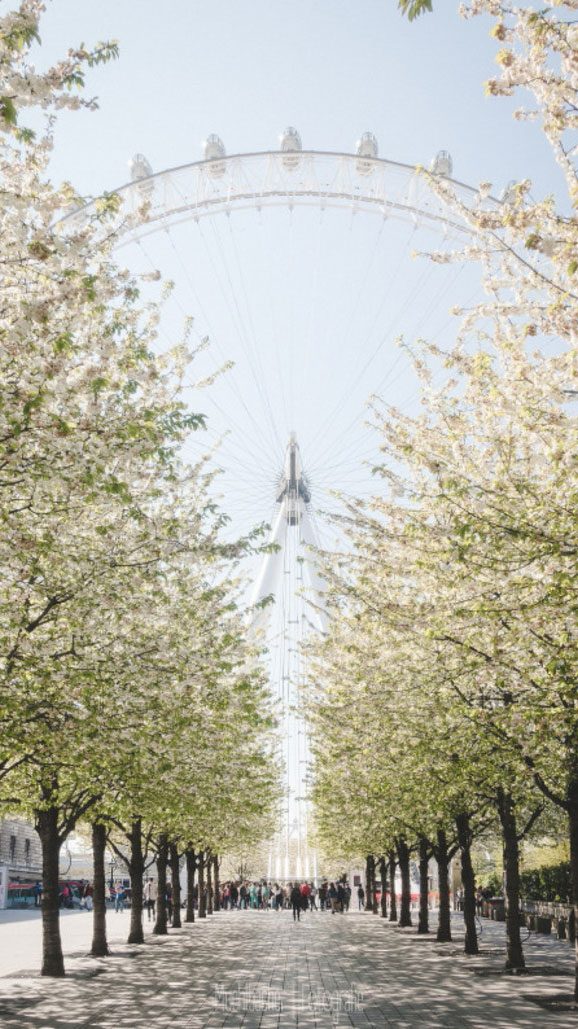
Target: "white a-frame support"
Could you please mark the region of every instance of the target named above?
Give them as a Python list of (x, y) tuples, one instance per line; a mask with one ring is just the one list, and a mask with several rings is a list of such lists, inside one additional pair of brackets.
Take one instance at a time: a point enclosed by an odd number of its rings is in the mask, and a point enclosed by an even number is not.
[[(298, 445), (292, 432), (286, 449), (284, 467), (276, 497), (278, 509), (269, 541), (270, 549), (264, 557), (251, 600), (250, 628), (254, 632), (260, 630), (271, 637), (270, 649), (275, 655), (272, 661), (272, 683), (280, 726), (280, 754), (285, 769), (286, 803), (283, 828), (272, 843), (269, 864), (269, 875), (279, 879), (317, 878), (316, 854), (308, 848), (308, 791), (309, 743), (306, 717), (301, 689), (305, 680), (301, 646), (309, 632), (325, 632), (327, 621), (323, 604), (324, 584), (318, 572), (315, 550), (319, 545), (311, 512), (311, 496), (303, 469)], [(271, 596), (273, 604), (262, 603)]]
[(253, 591), (250, 604), (251, 611), (250, 624), (253, 630), (264, 628), (267, 620), (267, 607), (259, 606), (266, 598), (278, 596), (288, 532), (295, 531), (299, 534), (299, 542), (304, 546), (303, 559), (310, 591), (310, 621), (318, 631), (324, 632), (327, 624), (323, 603), (324, 584), (319, 574), (314, 551), (319, 545), (316, 530), (311, 518), (310, 509), (311, 497), (303, 471), (300, 453), (295, 434), (291, 433), (285, 456), (284, 469), (276, 499), (279, 507), (269, 541), (270, 551), (265, 555)]

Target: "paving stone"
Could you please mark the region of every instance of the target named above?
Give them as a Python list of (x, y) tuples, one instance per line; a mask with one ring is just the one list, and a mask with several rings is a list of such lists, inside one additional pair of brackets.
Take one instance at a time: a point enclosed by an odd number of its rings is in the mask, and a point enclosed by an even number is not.
[[(455, 941), (447, 945), (430, 945), (371, 914), (352, 912), (338, 919), (315, 911), (294, 925), (290, 913), (222, 912), (161, 938), (148, 937), (143, 947), (115, 946), (116, 957), (98, 961), (89, 958), (77, 939), (66, 957), (69, 976), (57, 982), (18, 972), (0, 979), (0, 1023), (8, 1029), (295, 1029), (537, 1029), (554, 1023), (558, 1029), (577, 1029), (577, 1014), (555, 1000), (572, 992), (573, 956), (570, 945), (550, 937), (531, 936), (524, 947), (530, 976), (508, 976), (503, 973), (504, 926), (483, 921), (480, 956), (465, 957), (458, 938), (463, 931), (459, 917), (454, 915)], [(0, 923), (0, 975), (5, 951), (18, 927)]]

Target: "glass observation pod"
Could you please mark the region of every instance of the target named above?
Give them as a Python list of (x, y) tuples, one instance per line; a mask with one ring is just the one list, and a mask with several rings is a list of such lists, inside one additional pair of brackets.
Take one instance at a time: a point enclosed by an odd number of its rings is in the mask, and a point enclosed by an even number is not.
[(297, 130), (293, 127), (287, 127), (279, 137), (280, 149), (283, 154), (282, 161), (283, 166), (289, 170), (295, 170), (298, 166), (300, 162), (300, 154), (302, 150), (302, 143), (301, 138)]
[(430, 170), (434, 175), (438, 175), (442, 177), (451, 178), (453, 171), (453, 164), (451, 154), (447, 151), (441, 149), (432, 160), (430, 164)]
[(515, 206), (519, 195), (516, 187), (518, 184), (517, 180), (510, 180), (500, 195), (500, 202), (509, 206)]
[(204, 158), (205, 162), (210, 162), (207, 167), (208, 174), (214, 177), (221, 177), (225, 172), (226, 167), (225, 163), (222, 159), (226, 157), (226, 152), (224, 144), (218, 135), (214, 134), (210, 134), (202, 145)]
[(375, 166), (372, 159), (377, 158), (378, 154), (378, 143), (376, 138), (372, 132), (364, 132), (357, 142), (356, 147), (356, 153), (359, 158), (367, 158), (364, 160), (358, 160), (356, 163), (357, 172), (361, 175), (367, 176), (372, 172)]
[(150, 194), (154, 188), (154, 183), (150, 180), (153, 173), (152, 167), (146, 157), (139, 153), (134, 155), (129, 162), (129, 166), (131, 181), (136, 184), (139, 192), (145, 194)]

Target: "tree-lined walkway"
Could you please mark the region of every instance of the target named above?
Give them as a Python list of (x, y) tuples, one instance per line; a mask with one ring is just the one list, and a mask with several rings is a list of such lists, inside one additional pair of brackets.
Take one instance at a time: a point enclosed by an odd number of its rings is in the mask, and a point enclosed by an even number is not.
[[(345, 1026), (386, 1029), (538, 1029), (553, 1022), (561, 1029), (576, 1025), (576, 1012), (552, 1013), (529, 999), (572, 993), (572, 948), (551, 938), (533, 937), (527, 948), (528, 965), (538, 973), (522, 977), (502, 975), (503, 926), (483, 922), (482, 955), (474, 959), (463, 957), (459, 943), (438, 946), (433, 937), (420, 938), (368, 914), (349, 913), (343, 917), (314, 912), (295, 924), (289, 912), (225, 912), (162, 938), (148, 937), (144, 947), (119, 946), (111, 959), (87, 959), (80, 948), (67, 962), (69, 976), (61, 981), (44, 980), (28, 971), (0, 978), (0, 1022), (7, 1029), (211, 1029), (306, 1029)], [(0, 954), (8, 954), (10, 937), (18, 930), (12, 922), (0, 925)]]

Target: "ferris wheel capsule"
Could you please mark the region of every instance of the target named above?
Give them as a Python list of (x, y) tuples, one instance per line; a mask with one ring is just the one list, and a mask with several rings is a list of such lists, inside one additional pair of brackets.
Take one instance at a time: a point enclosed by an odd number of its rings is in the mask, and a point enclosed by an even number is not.
[(297, 130), (293, 127), (287, 127), (279, 137), (280, 149), (283, 154), (282, 162), (284, 167), (292, 171), (299, 166), (300, 159), (299, 155), (302, 150), (302, 143), (301, 138)]
[(433, 174), (441, 177), (450, 178), (452, 177), (453, 169), (453, 164), (451, 155), (448, 151), (440, 150), (430, 163), (430, 170)]
[(153, 169), (146, 157), (142, 154), (138, 153), (133, 156), (129, 162), (131, 181), (136, 184), (139, 192), (148, 196), (154, 190), (154, 183), (151, 181), (144, 181), (150, 179), (153, 174)]
[(225, 146), (219, 136), (215, 134), (210, 134), (202, 144), (204, 160), (209, 163), (207, 168), (208, 174), (214, 177), (219, 177), (223, 175), (225, 171), (225, 162), (219, 159), (225, 158), (226, 154)]
[(500, 198), (501, 203), (508, 206), (515, 206), (516, 203), (520, 195), (516, 187), (518, 185), (517, 180), (510, 180), (501, 193)]
[(356, 167), (359, 174), (366, 176), (370, 174), (374, 168), (373, 159), (377, 158), (378, 154), (378, 143), (376, 138), (372, 132), (364, 132), (357, 142), (356, 147), (356, 154), (361, 158), (367, 158), (364, 160), (357, 160)]

